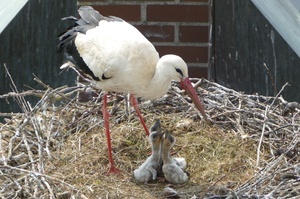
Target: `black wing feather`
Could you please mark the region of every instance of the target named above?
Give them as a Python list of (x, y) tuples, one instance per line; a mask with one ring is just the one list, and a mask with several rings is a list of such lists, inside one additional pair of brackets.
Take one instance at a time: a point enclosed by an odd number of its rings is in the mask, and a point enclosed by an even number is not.
[(75, 39), (79, 32), (80, 33), (86, 34), (87, 31), (98, 26), (101, 20), (112, 21), (121, 21), (122, 19), (115, 17), (106, 17), (102, 16), (99, 12), (95, 10), (90, 6), (83, 6), (78, 9), (79, 16), (82, 18), (78, 19), (73, 16), (65, 17), (61, 20), (75, 21), (75, 23), (67, 28), (68, 29), (57, 36), (58, 43), (57, 41), (56, 51), (60, 53), (61, 52), (65, 52), (67, 60), (71, 62), (85, 73), (91, 76), (95, 80), (99, 81), (100, 79), (96, 77), (86, 64), (78, 52), (75, 43)]

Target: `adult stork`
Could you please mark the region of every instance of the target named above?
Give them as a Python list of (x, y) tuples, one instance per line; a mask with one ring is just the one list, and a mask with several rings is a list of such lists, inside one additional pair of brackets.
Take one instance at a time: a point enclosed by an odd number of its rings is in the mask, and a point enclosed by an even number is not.
[(167, 92), (171, 85), (172, 80), (179, 82), (189, 95), (203, 116), (206, 121), (207, 118), (201, 103), (188, 77), (188, 69), (186, 64), (181, 57), (174, 55), (166, 55), (159, 58), (159, 54), (151, 43), (134, 27), (120, 18), (111, 16), (109, 17), (102, 16), (100, 13), (89, 6), (81, 6), (78, 11), (81, 18), (78, 19), (72, 16), (64, 18), (66, 20), (71, 20), (75, 22), (72, 26), (58, 36), (57, 52), (65, 52), (69, 64), (75, 66), (95, 81), (96, 86), (105, 92), (103, 102), (102, 110), (107, 140), (110, 166), (109, 173), (118, 173), (118, 169), (115, 168), (111, 150), (111, 142), (109, 126), (109, 114), (107, 110), (107, 92), (129, 93), (131, 103), (135, 109), (145, 130), (147, 135), (150, 135), (148, 130), (138, 108), (137, 97), (149, 100), (160, 98)]

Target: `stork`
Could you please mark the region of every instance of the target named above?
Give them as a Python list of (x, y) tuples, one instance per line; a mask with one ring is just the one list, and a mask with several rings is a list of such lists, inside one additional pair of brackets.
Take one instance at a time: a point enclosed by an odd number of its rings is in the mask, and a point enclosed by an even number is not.
[(162, 134), (160, 122), (160, 120), (155, 121), (157, 122), (150, 128), (149, 142), (150, 140), (152, 151), (152, 153), (146, 160), (142, 165), (140, 165), (138, 169), (134, 170), (134, 177), (135, 177), (137, 181), (147, 183), (151, 180), (155, 180), (156, 179), (159, 172), (161, 172), (162, 167), (161, 150), (160, 152)]
[(182, 58), (176, 55), (166, 55), (159, 58), (159, 54), (151, 43), (134, 27), (120, 18), (111, 16), (109, 17), (102, 16), (100, 13), (89, 6), (81, 6), (78, 11), (81, 18), (78, 19), (72, 16), (63, 18), (63, 20), (70, 20), (75, 22), (65, 31), (58, 35), (57, 52), (65, 52), (66, 58), (71, 66), (75, 66), (92, 79), (95, 83), (96, 87), (104, 91), (102, 111), (108, 147), (108, 154), (110, 165), (109, 173), (119, 173), (118, 169), (115, 168), (111, 150), (111, 142), (109, 124), (109, 114), (107, 110), (107, 92), (130, 93), (130, 102), (133, 106), (148, 136), (149, 132), (142, 117), (138, 108), (137, 97), (147, 100), (153, 100), (161, 97), (167, 92), (171, 85), (172, 80), (179, 82), (189, 95), (205, 120), (207, 120), (203, 107), (188, 77), (188, 70), (187, 65)]
[(184, 171), (186, 164), (185, 160), (184, 159), (184, 164), (179, 164), (181, 163), (177, 161), (180, 159), (177, 159), (171, 158), (170, 151), (171, 149), (174, 145), (176, 141), (174, 137), (170, 134), (168, 130), (167, 129), (162, 140), (163, 144), (162, 152), (162, 156), (163, 164), (162, 169), (165, 179), (169, 182), (175, 184), (182, 184), (188, 181), (188, 176)]

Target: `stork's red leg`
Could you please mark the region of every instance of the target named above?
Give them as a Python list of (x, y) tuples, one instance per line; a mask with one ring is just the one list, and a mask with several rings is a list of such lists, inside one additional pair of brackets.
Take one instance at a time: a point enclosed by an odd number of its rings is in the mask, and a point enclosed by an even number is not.
[(137, 113), (141, 123), (142, 123), (143, 126), (145, 130), (147, 136), (149, 136), (149, 131), (145, 124), (144, 119), (142, 117), (140, 112), (138, 108), (138, 103), (135, 97), (131, 94), (130, 95), (130, 101), (133, 106), (135, 109), (136, 113)]
[(112, 154), (111, 140), (110, 136), (109, 121), (109, 116), (110, 116), (108, 111), (107, 110), (107, 94), (104, 94), (103, 102), (102, 111), (104, 122), (105, 129), (106, 133), (107, 142), (108, 150), (108, 156), (110, 164), (109, 173), (119, 174), (117, 173), (121, 172), (116, 168), (115, 168), (113, 159)]

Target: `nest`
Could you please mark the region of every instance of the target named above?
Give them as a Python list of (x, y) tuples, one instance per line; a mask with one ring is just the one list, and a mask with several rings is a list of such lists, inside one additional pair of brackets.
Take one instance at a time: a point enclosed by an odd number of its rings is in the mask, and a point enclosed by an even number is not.
[[(107, 175), (108, 167), (107, 149), (101, 110), (102, 103), (101, 99), (102, 93), (89, 86), (80, 85), (73, 87), (64, 86), (54, 89), (42, 83), (39, 79), (35, 78), (46, 89), (20, 92), (13, 85), (13, 92), (1, 95), (0, 98), (14, 98), (22, 109), (23, 113), (0, 113), (1, 116), (6, 116), (6, 122), (0, 125), (0, 170), (1, 198), (138, 198), (142, 197), (155, 198), (294, 198), (300, 195), (300, 167), (299, 104), (295, 102), (287, 102), (280, 95), (286, 84), (275, 97), (256, 95), (247, 95), (222, 86), (204, 79), (192, 79), (195, 88), (205, 107), (210, 123), (203, 122), (200, 114), (194, 107), (191, 101), (175, 83), (167, 94), (157, 101), (140, 101), (140, 108), (148, 126), (152, 125), (156, 119), (161, 119), (163, 128), (169, 130), (175, 137), (177, 141), (172, 153), (176, 156), (186, 158), (190, 175), (189, 183), (178, 186), (172, 185), (161, 179), (145, 184), (138, 183), (133, 177), (132, 173), (149, 155), (151, 149), (142, 127), (132, 108), (128, 105), (126, 95), (111, 94), (109, 100), (112, 143), (115, 162), (118, 168), (122, 170), (121, 175)], [(80, 102), (77, 94), (83, 92), (92, 94), (89, 102)], [(35, 96), (39, 98), (38, 103), (33, 106), (25, 100), (26, 96)]]

